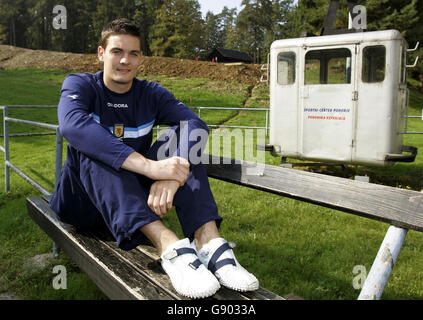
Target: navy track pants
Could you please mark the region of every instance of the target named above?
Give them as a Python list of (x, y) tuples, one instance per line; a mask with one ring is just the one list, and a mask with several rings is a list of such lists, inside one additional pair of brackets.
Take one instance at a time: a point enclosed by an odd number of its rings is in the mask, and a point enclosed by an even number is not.
[[(145, 238), (139, 229), (145, 225), (160, 219), (147, 205), (150, 187), (153, 181), (148, 178), (122, 169), (118, 171), (98, 161), (89, 158), (68, 145), (68, 157), (62, 169), (61, 176), (57, 187), (49, 205), (61, 221), (82, 229), (99, 227), (105, 224), (115, 238), (120, 248), (126, 250), (131, 250), (141, 243)], [(180, 187), (176, 193), (173, 202), (185, 237), (193, 238), (194, 232), (205, 223), (214, 220), (219, 228), (222, 219), (218, 214), (217, 207), (211, 192), (205, 167), (201, 164), (191, 165), (189, 177), (184, 186)], [(147, 152), (146, 157), (153, 160), (157, 160), (157, 151), (165, 141), (156, 141)]]

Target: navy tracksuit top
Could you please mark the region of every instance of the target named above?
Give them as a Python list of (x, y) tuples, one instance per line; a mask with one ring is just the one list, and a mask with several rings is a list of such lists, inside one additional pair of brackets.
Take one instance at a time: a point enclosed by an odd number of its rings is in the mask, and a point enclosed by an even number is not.
[[(58, 116), (60, 132), (66, 139), (71, 147), (70, 150), (75, 149), (80, 151), (89, 157), (100, 161), (118, 170), (126, 158), (134, 151), (145, 155), (152, 142), (152, 129), (154, 125), (178, 125), (185, 120), (189, 121), (189, 132), (200, 127), (208, 132), (208, 126), (193, 112), (174, 97), (172, 93), (156, 83), (134, 78), (131, 90), (121, 95), (108, 89), (103, 83), (103, 70), (95, 74), (86, 73), (82, 74), (70, 74), (63, 83), (58, 110)], [(120, 139), (115, 136), (123, 131)]]

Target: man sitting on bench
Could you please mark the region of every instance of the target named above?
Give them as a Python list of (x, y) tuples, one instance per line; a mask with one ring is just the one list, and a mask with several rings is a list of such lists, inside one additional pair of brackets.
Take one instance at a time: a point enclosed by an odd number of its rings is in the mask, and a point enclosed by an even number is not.
[[(68, 140), (67, 159), (62, 169), (60, 180), (49, 204), (60, 220), (80, 228), (92, 228), (105, 223), (121, 249), (131, 250), (141, 243), (144, 234), (160, 252), (162, 265), (177, 292), (191, 298), (200, 298), (213, 295), (222, 285), (238, 291), (256, 290), (259, 285), (256, 277), (244, 269), (235, 258), (231, 245), (219, 235), (218, 229), (222, 220), (217, 211), (217, 207), (210, 189), (206, 170), (202, 162), (190, 160), (191, 150), (198, 157), (207, 141), (208, 127), (190, 109), (174, 98), (170, 92), (157, 84), (136, 78), (142, 57), (139, 29), (127, 19), (116, 19), (103, 29), (98, 54), (99, 60), (104, 62), (104, 70), (96, 73), (70, 74), (63, 83), (58, 110), (60, 133)], [(185, 239), (180, 240), (175, 233), (164, 225), (161, 219), (171, 208), (175, 206)], [(154, 125), (169, 125), (170, 129), (152, 145), (152, 129)], [(191, 141), (193, 135), (199, 137), (201, 141)]]

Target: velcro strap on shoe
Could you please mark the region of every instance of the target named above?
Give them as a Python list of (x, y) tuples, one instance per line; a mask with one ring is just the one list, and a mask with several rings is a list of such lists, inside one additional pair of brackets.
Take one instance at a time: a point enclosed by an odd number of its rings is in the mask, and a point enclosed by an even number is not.
[(196, 255), (196, 251), (192, 248), (181, 248), (177, 249), (174, 249), (166, 254), (164, 257), (169, 260), (171, 260), (177, 257), (178, 256), (185, 254), (187, 254), (191, 253)]
[(208, 264), (208, 269), (213, 273), (214, 273), (219, 269), (225, 265), (231, 264), (235, 266), (236, 266), (235, 260), (231, 258), (224, 259), (218, 262), (217, 261), (218, 259), (226, 250), (231, 249), (230, 243), (226, 242), (220, 246), (214, 253), (210, 259), (210, 260)]
[(200, 260), (198, 259), (196, 259), (196, 260), (189, 264), (189, 266), (195, 270), (197, 270), (200, 265), (202, 264)]
[(215, 263), (213, 270), (211, 269), (209, 270), (213, 273), (222, 267), (226, 265), (231, 264), (235, 266), (236, 266), (235, 260), (231, 258), (225, 258), (227, 259), (223, 259)]
[(192, 248), (178, 248), (180, 249), (176, 249), (177, 255), (179, 256), (185, 254), (191, 253), (196, 255), (196, 251)]

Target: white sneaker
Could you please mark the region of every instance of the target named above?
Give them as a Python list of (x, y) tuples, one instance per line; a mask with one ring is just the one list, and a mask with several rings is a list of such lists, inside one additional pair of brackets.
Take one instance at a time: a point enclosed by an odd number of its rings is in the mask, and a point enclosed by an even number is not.
[(199, 261), (195, 248), (192, 247), (188, 238), (185, 238), (169, 246), (161, 256), (161, 265), (170, 278), (172, 285), (179, 294), (192, 298), (204, 298), (213, 295), (220, 288), (220, 284), (214, 275)]
[(210, 241), (199, 250), (197, 251), (200, 261), (214, 274), (221, 284), (231, 289), (239, 291), (251, 291), (259, 289), (259, 282), (256, 277), (241, 266), (235, 257), (232, 249), (236, 245), (233, 243), (228, 243), (224, 238), (215, 238)]

